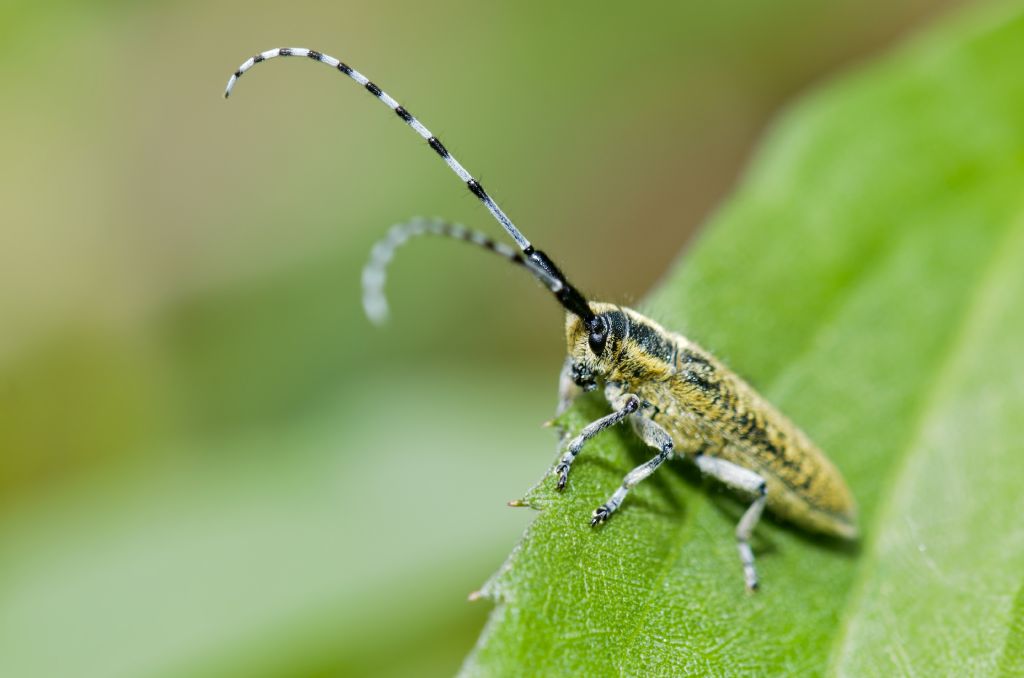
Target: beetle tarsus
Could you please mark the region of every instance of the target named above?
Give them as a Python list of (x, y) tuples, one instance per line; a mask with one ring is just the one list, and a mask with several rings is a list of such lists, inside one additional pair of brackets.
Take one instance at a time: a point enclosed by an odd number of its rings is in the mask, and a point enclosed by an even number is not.
[(592, 518), (590, 522), (591, 527), (595, 527), (600, 524), (604, 523), (610, 516), (612, 512), (608, 506), (604, 504), (594, 510)]
[(561, 462), (555, 469), (554, 474), (558, 476), (557, 486), (557, 490), (563, 491), (566, 485), (569, 469), (569, 465)]

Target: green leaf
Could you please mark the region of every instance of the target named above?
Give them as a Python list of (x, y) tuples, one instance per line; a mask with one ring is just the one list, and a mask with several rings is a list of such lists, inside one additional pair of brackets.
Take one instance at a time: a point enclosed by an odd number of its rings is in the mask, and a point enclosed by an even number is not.
[[(826, 540), (769, 519), (758, 527), (754, 543), (763, 589), (746, 596), (732, 533), (744, 505), (676, 461), (637, 488), (614, 518), (599, 530), (589, 528), (588, 518), (630, 468), (652, 455), (626, 429), (603, 433), (579, 457), (564, 495), (546, 477), (525, 499), (542, 511), (484, 593), (498, 604), (463, 672), (467, 675), (652, 675), (713, 674), (974, 675), (1021, 669), (1024, 568), (1024, 313), (1024, 8), (1018, 3), (962, 17), (815, 95), (788, 113), (772, 133), (744, 183), (681, 266), (654, 295), (646, 311), (715, 352), (807, 430), (842, 470), (860, 503), (863, 538), (857, 545)], [(608, 410), (597, 397), (587, 397), (565, 419), (573, 431)]]

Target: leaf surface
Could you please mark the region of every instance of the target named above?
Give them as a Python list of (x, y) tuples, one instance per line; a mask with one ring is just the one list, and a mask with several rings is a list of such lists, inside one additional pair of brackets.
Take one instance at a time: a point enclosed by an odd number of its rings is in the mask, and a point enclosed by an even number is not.
[[(863, 539), (855, 545), (832, 541), (768, 519), (758, 527), (754, 543), (763, 590), (746, 596), (732, 534), (744, 505), (677, 460), (640, 485), (611, 522), (594, 531), (587, 520), (629, 469), (652, 455), (624, 429), (605, 433), (585, 448), (562, 495), (546, 477), (525, 498), (542, 511), (484, 593), (498, 603), (476, 649), (463, 666), (464, 675), (682, 675), (804, 674), (877, 675), (1011, 673), (1020, 666), (1024, 515), (1024, 313), (1024, 128), (1024, 8), (1016, 4), (984, 8), (933, 30), (889, 57), (813, 94), (781, 119), (736, 194), (643, 310), (715, 352), (804, 428), (841, 468), (860, 504)], [(586, 397), (566, 415), (565, 422), (574, 431), (608, 410), (598, 397)]]

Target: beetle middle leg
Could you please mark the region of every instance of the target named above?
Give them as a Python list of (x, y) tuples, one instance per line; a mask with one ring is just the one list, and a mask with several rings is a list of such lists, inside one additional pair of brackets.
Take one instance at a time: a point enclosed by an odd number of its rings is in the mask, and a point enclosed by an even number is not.
[(612, 495), (608, 500), (594, 511), (591, 521), (591, 526), (595, 526), (607, 520), (614, 511), (618, 509), (628, 493), (630, 489), (649, 476), (665, 461), (672, 455), (674, 448), (673, 440), (667, 431), (653, 420), (643, 417), (638, 417), (633, 420), (636, 431), (645, 443), (659, 450), (658, 454), (648, 461), (635, 468), (624, 477), (622, 484)]
[(566, 484), (571, 465), (582, 449), (585, 443), (602, 431), (620, 422), (640, 409), (641, 402), (637, 396), (630, 394), (623, 394), (620, 386), (610, 383), (606, 386), (605, 393), (606, 397), (615, 409), (615, 411), (589, 424), (574, 438), (568, 444), (565, 451), (552, 473), (558, 476), (557, 488), (562, 491)]
[(695, 461), (701, 472), (718, 480), (729, 487), (756, 496), (753, 502), (744, 513), (736, 527), (737, 546), (743, 567), (746, 586), (750, 592), (758, 589), (758, 579), (754, 565), (754, 557), (749, 542), (753, 530), (760, 518), (766, 503), (767, 491), (765, 480), (757, 473), (724, 459), (703, 454), (696, 457)]

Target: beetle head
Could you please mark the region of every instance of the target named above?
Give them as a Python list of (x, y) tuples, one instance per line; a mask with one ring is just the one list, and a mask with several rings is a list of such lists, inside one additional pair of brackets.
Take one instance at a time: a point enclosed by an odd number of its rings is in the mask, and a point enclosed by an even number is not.
[(586, 391), (593, 390), (597, 385), (598, 380), (605, 378), (609, 373), (621, 348), (625, 326), (622, 311), (614, 305), (599, 303), (590, 303), (593, 314), (588, 320), (572, 313), (566, 313), (566, 329), (567, 349), (572, 361), (571, 375), (575, 383)]

